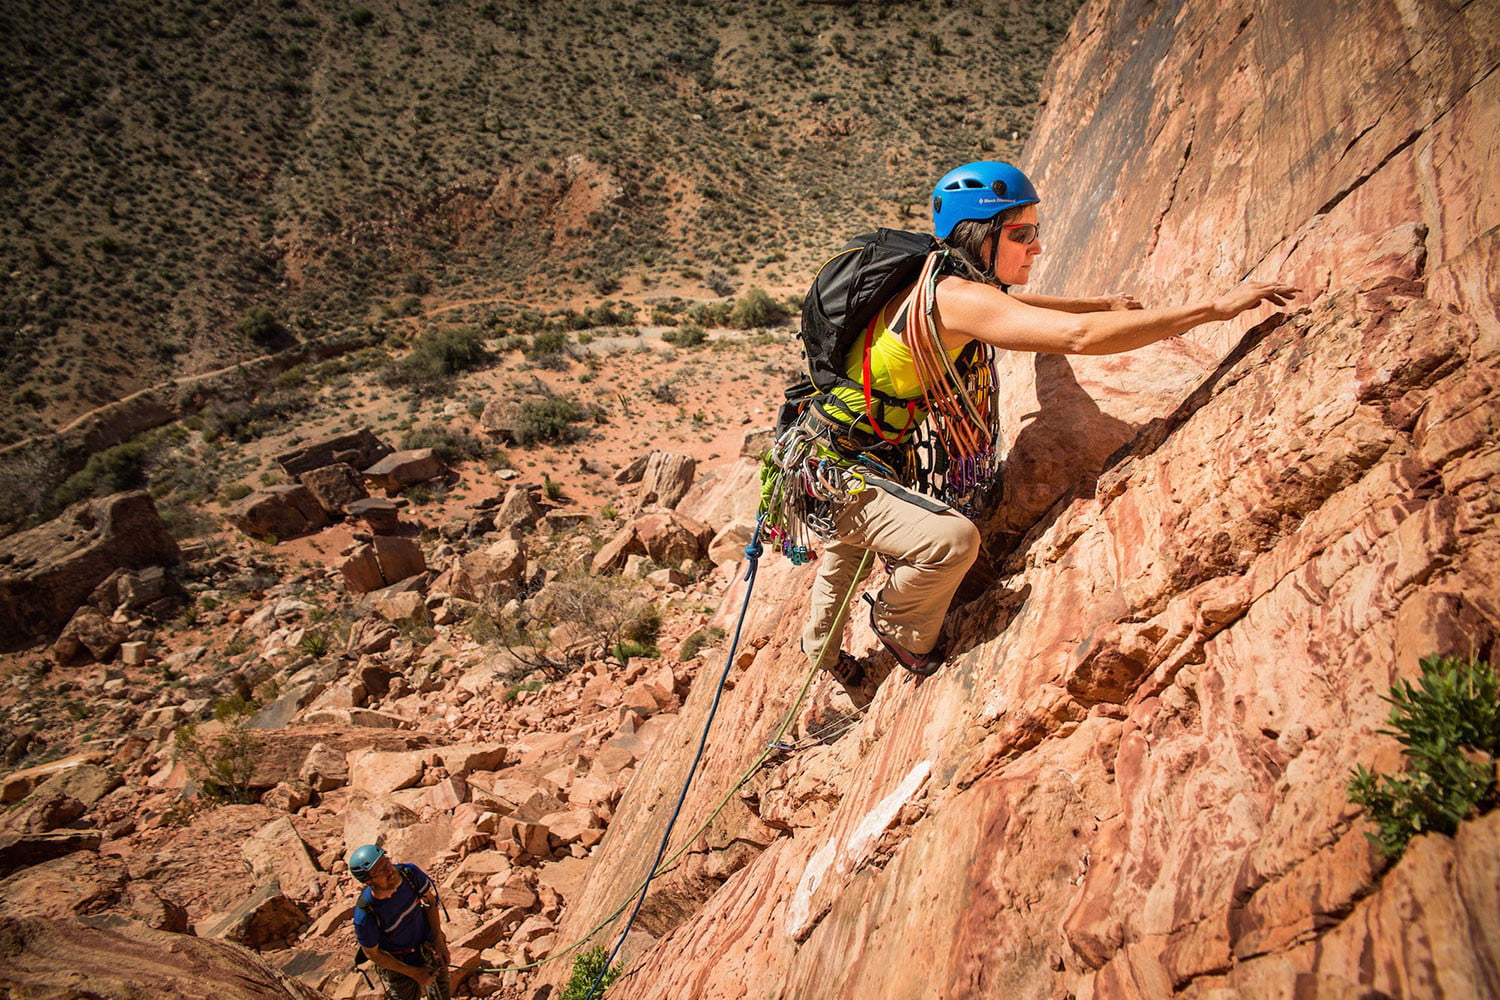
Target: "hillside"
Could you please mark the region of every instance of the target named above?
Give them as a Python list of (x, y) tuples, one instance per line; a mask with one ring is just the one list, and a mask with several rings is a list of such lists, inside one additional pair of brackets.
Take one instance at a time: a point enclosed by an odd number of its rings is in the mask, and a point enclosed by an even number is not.
[(187, 0), (82, 6), (46, 0), (0, 10), (5, 144), (0, 154), (0, 267), (9, 276), (0, 303), (0, 386), (17, 404), (0, 417), (0, 444), (58, 427), (92, 407), (173, 376), (195, 373), (345, 327), (472, 301), (480, 318), (521, 305), (593, 304), (617, 295), (635, 305), (676, 294), (707, 300), (755, 285), (799, 292), (818, 256), (860, 226), (920, 218), (935, 165), (1016, 152), (1030, 129), (1043, 70), (1076, 2), (819, 4), (574, 2), (457, 4), (384, 2), (332, 8), (284, 0), (235, 5)]

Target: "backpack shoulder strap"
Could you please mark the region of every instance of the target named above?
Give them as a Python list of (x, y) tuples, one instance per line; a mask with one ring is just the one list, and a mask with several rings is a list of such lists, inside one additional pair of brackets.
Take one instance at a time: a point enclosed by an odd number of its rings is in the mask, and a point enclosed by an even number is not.
[(370, 890), (366, 886), (358, 895), (355, 906), (357, 911), (363, 913), (375, 922), (378, 930), (383, 934), (385, 927), (379, 916), (378, 912), (371, 903)]

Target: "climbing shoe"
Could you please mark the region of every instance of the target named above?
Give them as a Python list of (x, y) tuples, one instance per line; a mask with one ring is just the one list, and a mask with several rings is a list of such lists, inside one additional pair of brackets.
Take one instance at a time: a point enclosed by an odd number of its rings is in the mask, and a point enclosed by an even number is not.
[(824, 668), (846, 689), (853, 688), (863, 683), (865, 676), (864, 665), (850, 653), (840, 649), (837, 661), (833, 664)]
[(942, 665), (946, 658), (946, 652), (941, 645), (926, 653), (920, 654), (907, 650), (882, 633), (875, 621), (876, 603), (872, 595), (866, 594), (862, 596), (870, 606), (870, 625), (877, 638), (903, 668), (918, 676), (925, 677), (932, 676)]

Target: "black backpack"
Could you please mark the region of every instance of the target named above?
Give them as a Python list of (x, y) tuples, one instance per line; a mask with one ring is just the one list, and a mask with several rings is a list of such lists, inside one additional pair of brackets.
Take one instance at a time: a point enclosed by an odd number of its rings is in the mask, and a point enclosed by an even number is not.
[[(928, 256), (942, 247), (929, 235), (883, 228), (854, 238), (821, 267), (803, 303), (800, 333), (807, 359), (808, 377), (787, 388), (777, 421), (777, 437), (814, 401), (824, 407), (842, 411), (846, 422), (859, 416), (830, 394), (834, 388), (852, 388), (864, 393), (864, 385), (847, 377), (844, 367), (847, 353), (889, 299), (916, 280)], [(913, 400), (893, 396), (870, 387), (870, 397), (881, 412), (868, 417), (889, 431), (883, 416), (885, 407), (895, 407), (905, 411)], [(950, 273), (958, 268), (944, 267)]]

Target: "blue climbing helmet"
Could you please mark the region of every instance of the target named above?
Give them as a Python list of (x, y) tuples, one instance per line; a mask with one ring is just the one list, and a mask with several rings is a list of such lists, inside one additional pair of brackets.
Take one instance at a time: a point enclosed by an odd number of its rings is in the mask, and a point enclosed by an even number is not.
[(356, 849), (350, 856), (348, 860), (348, 866), (351, 874), (362, 883), (368, 883), (371, 872), (385, 854), (384, 849), (372, 844), (367, 844)]
[(977, 161), (960, 166), (943, 176), (934, 188), (932, 200), (934, 236), (940, 239), (948, 238), (957, 223), (968, 220), (986, 221), (1011, 208), (1040, 202), (1039, 198), (1030, 180), (1016, 167), (1000, 161)]

